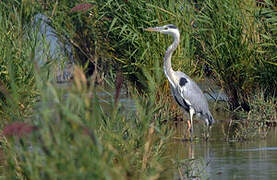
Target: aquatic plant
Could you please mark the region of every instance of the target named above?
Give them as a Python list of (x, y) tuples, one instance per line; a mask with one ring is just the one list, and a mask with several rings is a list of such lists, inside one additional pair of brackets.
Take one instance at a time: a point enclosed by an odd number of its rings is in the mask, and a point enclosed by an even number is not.
[(223, 87), (229, 99), (229, 103), (232, 110), (239, 108), (249, 111), (250, 107), (248, 100), (255, 94), (257, 88), (262, 89), (267, 89), (267, 94), (270, 96), (274, 95), (277, 83), (275, 76), (277, 71), (276, 60), (276, 34), (277, 32), (275, 26), (277, 12), (270, 8), (273, 6), (271, 1), (267, 1), (267, 6), (263, 8), (257, 8), (254, 1), (241, 1), (235, 0), (218, 2), (214, 0), (209, 0), (201, 3), (201, 7), (200, 11), (196, 13), (195, 27), (196, 33), (194, 37), (198, 43), (197, 47), (199, 51), (196, 52), (197, 56), (206, 64), (212, 73), (212, 75), (219, 86)]
[(269, 131), (277, 125), (277, 103), (276, 98), (268, 97), (264, 96), (266, 91), (261, 91), (253, 97), (249, 99), (250, 109), (252, 109), (248, 112), (237, 111), (234, 113), (237, 117), (236, 119), (232, 120), (226, 125), (225, 130), (225, 139), (228, 141), (240, 141), (251, 140), (259, 138), (266, 138)]

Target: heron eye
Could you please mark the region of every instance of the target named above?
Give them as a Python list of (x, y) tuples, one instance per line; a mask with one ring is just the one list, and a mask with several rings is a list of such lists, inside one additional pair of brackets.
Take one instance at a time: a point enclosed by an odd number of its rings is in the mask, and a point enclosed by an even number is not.
[(166, 27), (165, 26), (165, 30), (168, 30), (170, 28)]

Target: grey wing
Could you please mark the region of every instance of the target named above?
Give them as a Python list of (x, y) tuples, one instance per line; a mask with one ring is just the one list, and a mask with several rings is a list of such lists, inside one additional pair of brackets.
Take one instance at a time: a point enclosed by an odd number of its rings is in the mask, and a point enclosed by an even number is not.
[[(190, 77), (185, 74), (181, 72), (178, 71), (174, 73), (176, 73), (176, 77), (178, 77), (178, 85), (176, 89), (177, 89), (178, 93), (184, 100), (188, 106), (193, 108), (196, 112), (197, 113), (203, 114), (204, 113), (209, 112), (207, 100), (203, 93), (199, 87)], [(182, 84), (182, 78), (186, 78), (186, 82), (184, 79)]]

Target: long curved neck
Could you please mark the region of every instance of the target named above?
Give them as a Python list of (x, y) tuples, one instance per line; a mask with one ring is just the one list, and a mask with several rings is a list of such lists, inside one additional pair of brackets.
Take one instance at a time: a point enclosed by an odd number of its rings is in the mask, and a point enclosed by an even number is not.
[(174, 51), (177, 47), (179, 43), (180, 39), (180, 37), (179, 33), (173, 35), (174, 39), (174, 42), (168, 47), (164, 57), (164, 72), (171, 84), (171, 85), (175, 86), (174, 79), (174, 74), (173, 74), (174, 72), (171, 65), (171, 58)]

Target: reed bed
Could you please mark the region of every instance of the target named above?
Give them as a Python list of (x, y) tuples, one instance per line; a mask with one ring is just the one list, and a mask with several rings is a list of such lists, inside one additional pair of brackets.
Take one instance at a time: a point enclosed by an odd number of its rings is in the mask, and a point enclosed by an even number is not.
[[(263, 128), (276, 120), (276, 76), (277, 72), (276, 55), (276, 6), (273, 1), (265, 1), (265, 5), (257, 7), (254, 1), (223, 0), (219, 4), (216, 0), (198, 1), (145, 1), (123, 1), (119, 0), (107, 1), (98, 0), (92, 1), (9, 1), (5, 0), (0, 3), (0, 135), (0, 178), (11, 179), (151, 179), (166, 178), (168, 169), (184, 170), (186, 160), (174, 164), (166, 154), (166, 144), (172, 136), (172, 128), (164, 123), (172, 120), (175, 112), (180, 113), (169, 99), (169, 86), (163, 74), (162, 58), (166, 48), (172, 40), (168, 37), (146, 33), (143, 28), (167, 24), (176, 24), (181, 32), (181, 42), (173, 57), (173, 68), (184, 72), (198, 80), (210, 77), (223, 89), (228, 97), (229, 109), (233, 111), (243, 110), (249, 114), (243, 113), (238, 116), (248, 120), (257, 119), (255, 129)], [(69, 40), (74, 47), (76, 62), (73, 79), (68, 86), (61, 86), (56, 83), (52, 72), (57, 66), (55, 60), (48, 57), (50, 62), (39, 68), (35, 57), (37, 42), (36, 38), (29, 34), (34, 15), (41, 12), (51, 19), (50, 25), (56, 29), (61, 40)], [(129, 95), (135, 102), (135, 111), (127, 110), (119, 100), (121, 88), (126, 88)], [(244, 125), (238, 136), (234, 130), (226, 136), (238, 139), (244, 139), (243, 132), (247, 129)], [(100, 84), (110, 97), (104, 101), (96, 92)], [(179, 175), (191, 174), (188, 168)]]

